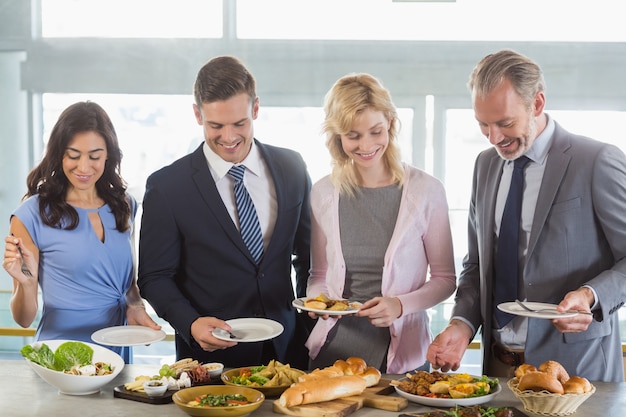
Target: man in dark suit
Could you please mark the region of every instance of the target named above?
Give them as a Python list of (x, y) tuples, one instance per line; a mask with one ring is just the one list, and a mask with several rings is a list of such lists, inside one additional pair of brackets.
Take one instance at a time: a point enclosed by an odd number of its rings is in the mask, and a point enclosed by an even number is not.
[[(222, 362), (227, 367), (265, 364), (272, 358), (306, 370), (308, 358), (304, 342), (307, 336), (306, 319), (298, 315), (291, 304), (294, 297), (304, 297), (310, 262), (310, 215), (309, 198), (311, 182), (303, 160), (297, 152), (263, 144), (254, 138), (253, 121), (257, 118), (259, 107), (254, 78), (238, 59), (225, 56), (212, 59), (199, 71), (194, 88), (194, 114), (204, 132), (205, 142), (192, 153), (157, 171), (148, 178), (144, 200), (139, 253), (139, 285), (142, 295), (154, 308), (158, 315), (168, 321), (175, 330), (177, 359), (190, 357), (203, 362)], [(232, 330), (226, 320), (238, 318), (267, 318), (280, 323), (284, 328), (282, 334), (269, 340), (249, 343), (222, 340), (212, 336), (215, 329)], [(243, 183), (252, 201), (262, 236), (260, 253), (248, 248), (239, 230), (244, 216), (238, 213), (238, 200), (233, 190), (234, 180), (228, 170), (239, 165), (245, 166)], [(296, 273), (295, 286), (291, 274), (292, 265)]]
[[(626, 157), (618, 147), (569, 133), (544, 112), (546, 102), (542, 72), (535, 62), (513, 51), (506, 50), (486, 56), (474, 69), (469, 82), (476, 118), (482, 132), (494, 147), (479, 154), (475, 165), (468, 223), (468, 252), (465, 258), (450, 323), (431, 345), (427, 357), (435, 368), (456, 370), (468, 344), (482, 326), (483, 373), (495, 376), (511, 376), (515, 367), (524, 362), (537, 366), (548, 360), (559, 361), (571, 375), (579, 375), (592, 380), (624, 381), (618, 311), (626, 299)], [(517, 240), (509, 239), (515, 252), (512, 259), (518, 264), (508, 276), (498, 274), (500, 251), (508, 252), (499, 244), (508, 192), (516, 162), (524, 158), (530, 159), (523, 172), (523, 193)], [(500, 317), (496, 311), (498, 303), (511, 302), (516, 298), (559, 305), (558, 312), (579, 311), (584, 313), (565, 318)], [(509, 277), (517, 294), (498, 300), (495, 288)]]

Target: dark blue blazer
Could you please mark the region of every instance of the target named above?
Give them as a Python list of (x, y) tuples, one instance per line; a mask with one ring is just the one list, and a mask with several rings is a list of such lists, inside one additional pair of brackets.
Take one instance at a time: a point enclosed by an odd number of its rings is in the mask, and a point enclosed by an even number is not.
[[(290, 302), (295, 298), (292, 280), (292, 264), (296, 273), (297, 296), (304, 296), (310, 263), (310, 210), (309, 199), (311, 183), (304, 161), (299, 154), (291, 150), (262, 144), (254, 140), (272, 175), (277, 197), (277, 217), (272, 237), (259, 266), (255, 265), (217, 190), (201, 146), (192, 153), (157, 171), (148, 178), (144, 198), (139, 253), (139, 271), (138, 284), (142, 295), (153, 307), (158, 315), (167, 321), (176, 331), (177, 358), (191, 357), (202, 362), (222, 362), (228, 367), (248, 366), (261, 363), (262, 343), (239, 343), (236, 347), (207, 353), (193, 340), (190, 331), (192, 322), (202, 316), (212, 316), (223, 319), (262, 317), (281, 322), (285, 331), (272, 341), (279, 361), (304, 366), (306, 329), (298, 328), (302, 324)], [(299, 358), (292, 358), (292, 354), (299, 354)]]

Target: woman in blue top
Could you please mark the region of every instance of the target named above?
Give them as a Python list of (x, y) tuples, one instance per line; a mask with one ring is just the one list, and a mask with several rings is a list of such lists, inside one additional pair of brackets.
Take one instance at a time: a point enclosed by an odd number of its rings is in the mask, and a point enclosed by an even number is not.
[[(42, 316), (35, 335), (36, 340), (65, 339), (91, 341), (91, 334), (98, 329), (127, 324), (143, 325), (156, 329), (161, 329), (147, 314), (136, 284), (133, 250), (133, 228), (137, 205), (135, 199), (126, 192), (126, 186), (119, 173), (121, 154), (113, 124), (104, 110), (94, 102), (78, 102), (63, 111), (53, 129), (42, 161), (29, 174), (27, 180), (28, 191), (23, 202), (13, 213), (10, 220), (10, 234), (5, 240), (4, 268), (15, 280), (10, 306), (14, 320), (22, 327), (29, 327), (35, 319), (38, 308), (38, 285), (43, 299)], [(110, 348), (121, 355), (128, 364), (131, 360), (130, 348)], [(22, 251), (23, 259), (30, 272), (30, 276), (21, 271), (21, 259), (18, 248)]]

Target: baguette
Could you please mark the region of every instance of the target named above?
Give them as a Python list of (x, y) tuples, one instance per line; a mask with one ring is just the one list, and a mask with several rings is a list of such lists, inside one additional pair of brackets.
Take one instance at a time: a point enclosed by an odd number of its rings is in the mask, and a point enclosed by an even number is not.
[(366, 380), (357, 376), (339, 376), (320, 380), (300, 382), (294, 384), (282, 393), (277, 403), (284, 407), (290, 407), (298, 405), (328, 401), (343, 397), (362, 394), (366, 387)]
[(381, 378), (381, 372), (376, 368), (371, 366), (367, 366), (363, 359), (355, 357), (351, 357), (346, 360), (336, 360), (333, 365), (322, 369), (315, 369), (310, 373), (302, 375), (298, 378), (298, 382), (314, 381), (318, 381), (323, 379), (332, 378), (339, 376), (347, 376), (352, 375), (362, 377), (366, 382), (366, 386), (371, 387), (377, 385)]

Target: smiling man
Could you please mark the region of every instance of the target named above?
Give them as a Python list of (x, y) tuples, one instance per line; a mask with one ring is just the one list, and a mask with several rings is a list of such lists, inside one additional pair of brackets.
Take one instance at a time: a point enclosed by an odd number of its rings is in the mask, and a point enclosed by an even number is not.
[[(468, 252), (465, 256), (450, 324), (436, 338), (428, 350), (428, 359), (436, 369), (456, 370), (469, 343), (482, 326), (483, 372), (491, 376), (512, 376), (514, 368), (524, 362), (537, 366), (548, 360), (559, 361), (571, 375), (580, 375), (592, 380), (624, 381), (618, 313), (626, 298), (626, 158), (623, 152), (614, 146), (569, 133), (544, 112), (546, 101), (543, 73), (535, 62), (513, 51), (503, 50), (482, 59), (471, 74), (469, 84), (476, 119), (482, 132), (494, 147), (479, 154), (475, 164), (468, 222)], [(501, 314), (498, 305), (518, 299), (556, 304), (559, 312), (574, 310), (594, 313), (558, 318), (531, 318)], [(513, 210), (509, 201), (518, 201), (517, 212)]]
[[(159, 316), (168, 321), (176, 331), (177, 360), (190, 357), (203, 362), (222, 362), (227, 368), (267, 363), (271, 358), (305, 369), (308, 363), (304, 342), (309, 332), (290, 304), (295, 296), (304, 297), (309, 266), (310, 222), (309, 194), (311, 184), (303, 159), (296, 152), (263, 144), (255, 139), (253, 125), (259, 111), (259, 99), (256, 95), (254, 77), (237, 58), (224, 56), (212, 59), (200, 69), (194, 87), (194, 115), (203, 132), (205, 141), (192, 153), (151, 175), (148, 180), (144, 199), (140, 244), (139, 284), (142, 296), (150, 302)], [(218, 328), (236, 333), (226, 321), (239, 318), (264, 318), (279, 322), (285, 329), (280, 335), (252, 343), (240, 343), (215, 337), (212, 332)], [(296, 273), (294, 289), (291, 273), (292, 265)]]

